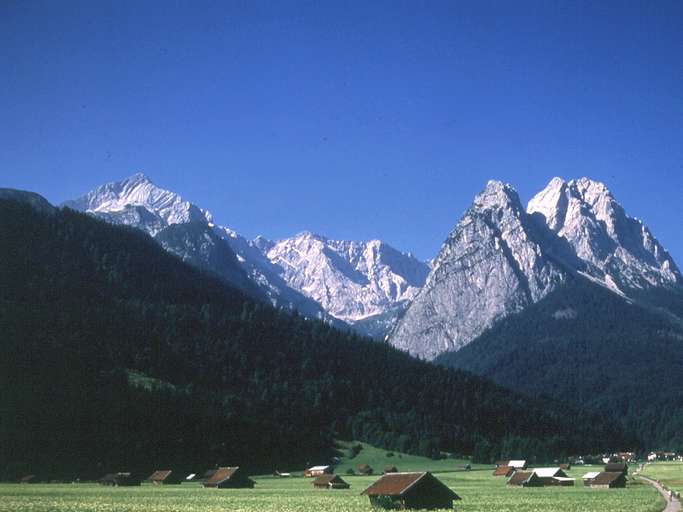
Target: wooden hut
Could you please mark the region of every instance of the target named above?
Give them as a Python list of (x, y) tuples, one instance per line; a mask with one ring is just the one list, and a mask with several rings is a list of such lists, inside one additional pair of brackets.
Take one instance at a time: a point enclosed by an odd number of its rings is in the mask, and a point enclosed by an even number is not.
[(316, 478), (313, 482), (314, 488), (319, 489), (347, 489), (351, 486), (338, 475), (321, 475)]
[(398, 471), (397, 467), (394, 465), (385, 465), (384, 468), (384, 474), (391, 473), (397, 473)]
[(181, 484), (183, 479), (182, 475), (178, 471), (174, 472), (171, 470), (168, 469), (164, 470), (156, 470), (148, 477), (147, 481), (154, 485), (174, 485)]
[(366, 464), (361, 464), (357, 466), (357, 470), (359, 474), (368, 476), (373, 474), (374, 470), (373, 469), (370, 465)]
[(605, 465), (604, 471), (607, 472), (620, 472), (627, 476), (628, 472), (628, 464), (622, 462), (619, 462), (615, 463), (609, 463)]
[(304, 471), (304, 477), (317, 477), (326, 474), (332, 474), (333, 470), (332, 466), (328, 465), (320, 465), (314, 466), (309, 468)]
[(597, 471), (593, 471), (591, 472), (585, 473), (582, 477), (583, 482), (585, 487), (586, 486), (590, 486), (591, 485), (593, 480), (601, 473)]
[(194, 479), (199, 481), (203, 483), (209, 480), (215, 474), (217, 470), (215, 469), (209, 469), (204, 472), (201, 476), (195, 476), (195, 478)]
[(219, 467), (211, 477), (203, 483), (203, 486), (209, 488), (254, 488), (255, 483), (245, 472), (238, 467)]
[(130, 472), (119, 472), (117, 473), (111, 473), (107, 474), (99, 480), (100, 485), (109, 486), (119, 487), (128, 486), (137, 486), (141, 485), (141, 479), (135, 475)]
[(569, 477), (560, 467), (553, 467), (551, 468), (538, 468), (533, 471), (541, 480), (544, 486), (574, 486), (574, 479)]
[(515, 469), (509, 466), (499, 466), (493, 471), (493, 476), (501, 476), (508, 477), (512, 475), (515, 471)]
[(515, 486), (530, 487), (543, 487), (543, 482), (534, 472), (530, 471), (515, 471), (512, 475), (507, 481), (507, 485)]
[(419, 473), (387, 473), (360, 494), (368, 496), (372, 506), (390, 509), (432, 509), (453, 508), (453, 500), (460, 500), (459, 496), (429, 472)]
[(626, 475), (622, 472), (601, 472), (591, 480), (589, 486), (595, 488), (626, 488)]

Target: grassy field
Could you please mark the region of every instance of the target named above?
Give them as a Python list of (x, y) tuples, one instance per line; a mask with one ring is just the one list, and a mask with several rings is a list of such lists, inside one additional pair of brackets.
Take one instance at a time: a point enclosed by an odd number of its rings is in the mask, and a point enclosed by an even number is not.
[[(236, 512), (317, 512), (323, 510), (346, 512), (371, 511), (367, 498), (358, 495), (377, 477), (354, 476), (344, 477), (352, 486), (349, 490), (313, 490), (310, 479), (295, 477), (283, 479), (265, 477), (255, 477), (257, 484), (253, 490), (226, 490), (204, 489), (199, 484), (183, 484), (179, 486), (155, 487), (148, 485), (130, 488), (107, 488), (92, 484), (36, 484), (32, 485), (0, 484), (0, 512), (94, 511), (99, 512), (205, 512), (231, 511)], [(632, 512), (657, 512), (663, 509), (664, 502), (650, 485), (629, 482), (628, 489), (601, 490), (584, 488), (579, 479), (576, 487), (556, 488), (510, 488), (505, 485), (505, 479), (492, 477), (490, 470), (477, 470), (469, 472), (434, 473), (461, 496), (462, 501), (456, 502), (456, 510), (471, 512), (553, 512), (557, 511), (580, 512), (613, 512), (628, 510)], [(591, 467), (570, 470), (571, 476), (579, 477)], [(404, 464), (404, 470), (425, 469)]]
[(683, 493), (683, 462), (656, 462), (652, 463), (646, 464), (641, 474), (660, 481), (663, 483), (666, 488)]

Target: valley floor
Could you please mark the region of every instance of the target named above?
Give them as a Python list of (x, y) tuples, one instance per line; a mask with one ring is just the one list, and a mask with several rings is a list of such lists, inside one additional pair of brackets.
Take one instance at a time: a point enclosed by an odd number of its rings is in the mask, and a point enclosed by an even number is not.
[[(198, 484), (183, 484), (179, 486), (156, 487), (148, 485), (130, 488), (111, 488), (90, 484), (36, 484), (32, 485), (0, 484), (0, 512), (111, 512), (215, 512), (229, 510), (233, 512), (317, 512), (323, 510), (351, 512), (372, 510), (366, 497), (359, 494), (375, 480), (376, 476), (341, 476), (351, 484), (350, 490), (313, 490), (311, 479), (296, 477), (280, 479), (268, 476), (254, 477), (257, 483), (255, 489), (235, 490), (204, 489)], [(456, 491), (463, 500), (456, 502), (455, 510), (465, 512), (552, 512), (560, 510), (567, 512), (622, 512), (660, 512), (664, 507), (664, 500), (651, 485), (629, 479), (627, 489), (600, 490), (583, 487), (580, 477), (584, 473), (598, 468), (585, 466), (571, 469), (570, 476), (577, 478), (576, 487), (516, 488), (507, 487), (505, 478), (491, 476), (491, 469), (475, 469), (471, 471), (435, 472), (436, 476)]]

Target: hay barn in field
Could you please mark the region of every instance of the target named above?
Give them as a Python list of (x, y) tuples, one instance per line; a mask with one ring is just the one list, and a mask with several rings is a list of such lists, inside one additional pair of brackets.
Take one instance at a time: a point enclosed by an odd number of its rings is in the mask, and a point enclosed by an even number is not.
[(583, 479), (584, 486), (590, 486), (592, 482), (600, 473), (599, 471), (595, 471), (586, 473), (582, 476), (582, 481)]
[(507, 481), (507, 485), (515, 486), (530, 487), (543, 487), (543, 482), (534, 472), (530, 471), (515, 471), (512, 475)]
[(620, 462), (618, 463), (609, 463), (605, 465), (604, 471), (607, 472), (620, 472), (627, 476), (628, 472), (628, 466), (626, 463)]
[(533, 471), (541, 480), (544, 486), (574, 486), (574, 479), (569, 477), (561, 468), (557, 467), (551, 468), (538, 468)]
[(313, 480), (313, 486), (317, 489), (347, 489), (351, 486), (339, 476), (337, 475), (322, 475)]
[(493, 475), (494, 476), (501, 476), (508, 477), (512, 475), (515, 471), (515, 469), (509, 466), (505, 465), (503, 466), (499, 466), (494, 470)]
[(326, 465), (321, 465), (315, 466), (309, 468), (304, 471), (304, 477), (315, 477), (320, 476), (326, 474), (332, 474), (333, 470), (332, 466)]
[(154, 485), (176, 485), (181, 483), (183, 479), (182, 475), (177, 472), (172, 471), (167, 469), (168, 470), (156, 470), (148, 477), (147, 481)]
[(372, 506), (390, 509), (431, 509), (452, 508), (454, 500), (461, 499), (458, 495), (429, 472), (419, 473), (387, 473), (360, 494), (368, 496)]
[(254, 488), (255, 482), (239, 467), (219, 467), (210, 478), (203, 483), (203, 487), (212, 488)]
[(589, 486), (595, 488), (626, 488), (626, 477), (624, 473), (620, 472), (601, 472), (590, 481)]
[(120, 472), (116, 473), (110, 473), (106, 475), (99, 480), (100, 485), (109, 486), (119, 487), (128, 486), (137, 486), (141, 485), (141, 479), (129, 472)]

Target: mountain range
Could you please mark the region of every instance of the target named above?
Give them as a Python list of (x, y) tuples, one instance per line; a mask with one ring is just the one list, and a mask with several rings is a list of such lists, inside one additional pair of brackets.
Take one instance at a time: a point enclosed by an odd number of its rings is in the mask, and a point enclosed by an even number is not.
[(201, 268), (212, 271), (233, 285), (258, 298), (267, 298), (273, 305), (297, 311), (307, 317), (324, 319), (338, 326), (353, 326), (362, 333), (382, 338), (401, 310), (412, 300), (424, 283), (429, 271), (429, 265), (378, 240), (361, 242), (332, 240), (306, 231), (285, 240), (273, 241), (260, 237), (250, 241), (231, 228), (216, 224), (211, 213), (189, 202), (176, 193), (158, 187), (141, 172), (123, 180), (105, 184), (77, 199), (65, 202), (62, 206), (90, 214), (111, 223), (131, 226), (144, 231), (159, 241), (166, 250)]
[(140, 173), (121, 182), (101, 186), (83, 197), (63, 204), (111, 223), (128, 225), (149, 233), (165, 249), (197, 267), (210, 272), (254, 298), (281, 307), (380, 339), (418, 358), (474, 372), (501, 385), (540, 398), (547, 397), (614, 418), (648, 444), (673, 446), (683, 441), (683, 371), (683, 279), (676, 263), (643, 222), (628, 215), (604, 184), (585, 178), (567, 181), (556, 177), (524, 206), (513, 186), (495, 180), (488, 182), (448, 235), (436, 257), (427, 264), (378, 240), (363, 242), (333, 240), (307, 232), (277, 242), (261, 237), (249, 241), (228, 227), (217, 225), (209, 212), (158, 186)]

